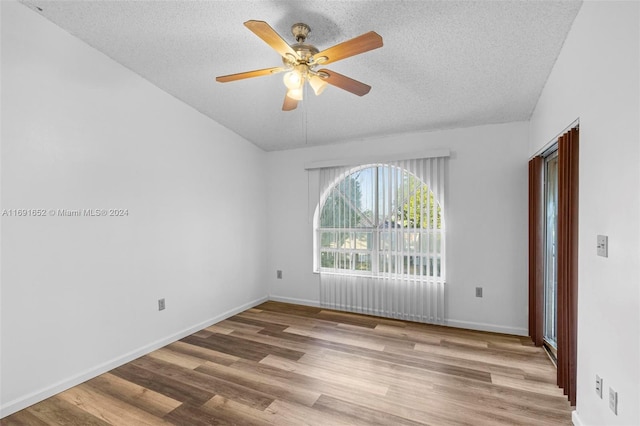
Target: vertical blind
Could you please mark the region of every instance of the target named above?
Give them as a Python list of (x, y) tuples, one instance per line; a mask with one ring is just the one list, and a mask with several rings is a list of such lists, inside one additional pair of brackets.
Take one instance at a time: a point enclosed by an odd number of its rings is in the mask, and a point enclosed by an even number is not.
[(558, 325), (557, 329), (558, 353), (558, 384), (564, 391), (572, 405), (576, 405), (577, 345), (578, 256), (578, 185), (579, 133), (578, 128), (573, 128), (558, 139), (558, 263), (557, 267), (558, 275)]
[(544, 297), (544, 262), (543, 258), (544, 240), (544, 214), (543, 191), (544, 187), (543, 174), (544, 159), (540, 156), (536, 156), (529, 161), (529, 334), (536, 346), (541, 346), (543, 342), (543, 317), (544, 311), (543, 307)]
[(320, 193), (319, 212), (316, 222), (316, 259), (321, 279), (321, 304), (330, 308), (424, 322), (440, 322), (444, 320), (444, 287), (446, 270), (445, 253), (445, 223), (444, 219), (446, 158), (438, 157), (359, 166), (325, 168), (320, 171)]

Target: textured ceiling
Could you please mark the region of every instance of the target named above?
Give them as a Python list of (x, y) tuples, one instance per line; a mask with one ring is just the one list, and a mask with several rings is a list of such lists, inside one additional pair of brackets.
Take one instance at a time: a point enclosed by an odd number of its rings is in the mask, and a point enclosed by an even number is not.
[[(198, 1), (58, 1), (23, 0), (26, 4), (48, 19), (169, 93), (264, 149), (273, 150), (332, 143), (381, 135), (525, 120), (529, 118), (581, 3), (577, 1)], [(307, 41), (321, 50), (371, 30), (380, 34), (385, 41), (382, 48), (330, 64), (326, 67), (373, 86), (369, 95), (359, 97), (331, 86), (318, 98), (309, 90), (296, 111), (281, 111), (285, 90), (280, 74), (222, 84), (215, 81), (215, 76), (281, 65), (280, 56), (242, 24), (251, 19), (267, 21), (287, 42), (294, 43), (289, 27), (296, 22), (306, 22), (312, 30)]]

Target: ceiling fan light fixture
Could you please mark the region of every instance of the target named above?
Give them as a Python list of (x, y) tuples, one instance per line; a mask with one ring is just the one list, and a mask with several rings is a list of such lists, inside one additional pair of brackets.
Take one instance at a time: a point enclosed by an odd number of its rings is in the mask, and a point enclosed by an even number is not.
[(325, 90), (327, 86), (327, 82), (325, 81), (321, 78), (315, 75), (314, 75), (309, 78), (309, 83), (310, 85), (313, 89), (316, 96), (318, 96)]
[(285, 73), (283, 80), (285, 85), (289, 90), (300, 89), (304, 82), (302, 75), (296, 70)]
[(287, 92), (287, 97), (298, 101), (302, 101), (303, 99), (303, 91), (302, 87), (301, 87), (293, 89), (289, 89)]

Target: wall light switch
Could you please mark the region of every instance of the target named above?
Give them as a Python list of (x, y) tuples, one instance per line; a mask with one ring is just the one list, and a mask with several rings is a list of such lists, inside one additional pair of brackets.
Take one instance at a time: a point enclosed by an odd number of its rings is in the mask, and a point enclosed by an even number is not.
[(597, 235), (597, 255), (600, 256), (604, 257), (608, 257), (608, 236), (601, 235)]
[(596, 376), (596, 394), (600, 397), (598, 398), (602, 399), (602, 395), (603, 379), (597, 375)]
[(282, 279), (282, 270), (278, 270), (277, 269), (276, 274), (277, 279)]
[(475, 290), (475, 296), (479, 298), (482, 298), (483, 296), (483, 288), (481, 287), (476, 287)]

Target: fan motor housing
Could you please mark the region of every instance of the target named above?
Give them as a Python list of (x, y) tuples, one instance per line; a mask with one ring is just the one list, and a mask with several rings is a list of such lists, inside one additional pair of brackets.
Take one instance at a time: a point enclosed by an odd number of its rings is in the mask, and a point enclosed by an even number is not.
[(300, 56), (305, 62), (309, 60), (309, 58), (318, 53), (320, 51), (316, 47), (310, 44), (298, 43), (291, 46)]

